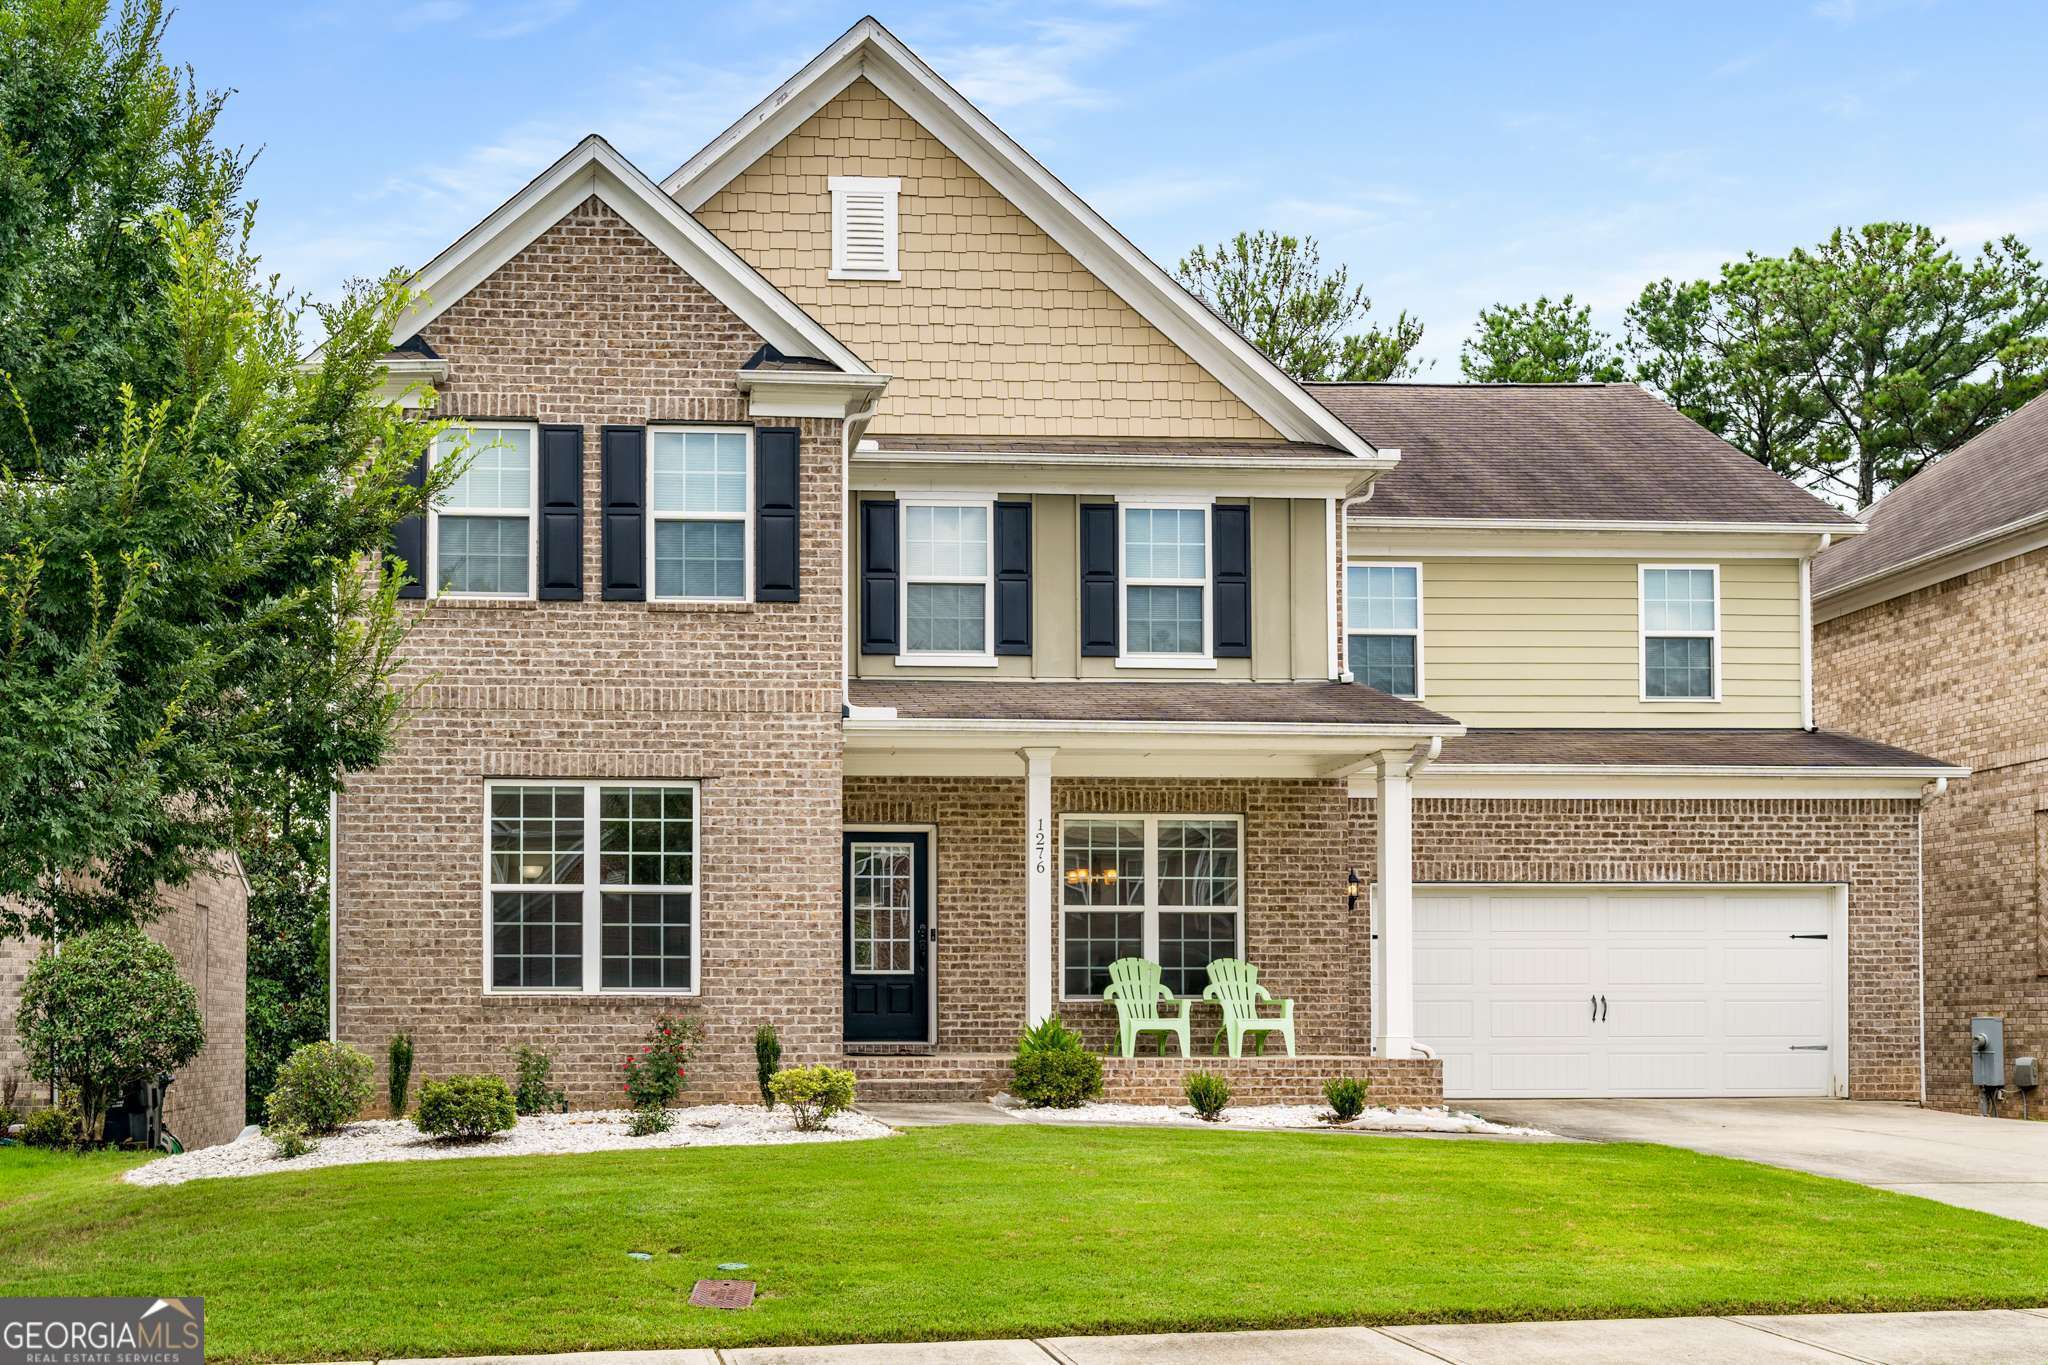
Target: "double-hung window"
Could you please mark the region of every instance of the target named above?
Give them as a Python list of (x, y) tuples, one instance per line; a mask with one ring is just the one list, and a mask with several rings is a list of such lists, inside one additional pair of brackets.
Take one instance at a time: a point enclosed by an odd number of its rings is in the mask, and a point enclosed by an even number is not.
[(1123, 595), (1123, 664), (1170, 664), (1205, 663), (1211, 658), (1210, 545), (1210, 509), (1208, 505), (1120, 504)]
[(1422, 646), (1421, 567), (1417, 564), (1354, 564), (1346, 567), (1346, 605), (1347, 667), (1357, 682), (1400, 697), (1419, 698), (1422, 694)]
[(1073, 816), (1065, 817), (1062, 827), (1062, 996), (1071, 999), (1098, 996), (1107, 984), (1109, 965), (1122, 957), (1145, 957), (1161, 963), (1163, 984), (1178, 996), (1198, 996), (1207, 984), (1207, 964), (1218, 958), (1243, 956), (1242, 819), (1235, 816)]
[(1642, 678), (1643, 701), (1719, 701), (1720, 687), (1718, 568), (1714, 566), (1642, 566), (1639, 571)]
[(747, 600), (751, 594), (751, 431), (742, 429), (655, 428), (649, 430), (649, 510), (654, 529), (649, 544), (654, 598), (674, 600)]
[(905, 635), (899, 662), (994, 665), (991, 643), (992, 588), (991, 565), (992, 500), (906, 498), (902, 499), (902, 617)]
[(436, 595), (523, 599), (533, 595), (535, 464), (535, 429), (528, 426), (480, 426), (446, 431), (436, 440), (433, 458), (436, 462), (467, 452), (468, 462), (462, 474), (438, 501), (434, 509), (430, 554), (433, 561), (428, 577)]
[(691, 993), (697, 988), (697, 884), (698, 788), (690, 782), (554, 783), (496, 782), (487, 785), (486, 982), (492, 992)]

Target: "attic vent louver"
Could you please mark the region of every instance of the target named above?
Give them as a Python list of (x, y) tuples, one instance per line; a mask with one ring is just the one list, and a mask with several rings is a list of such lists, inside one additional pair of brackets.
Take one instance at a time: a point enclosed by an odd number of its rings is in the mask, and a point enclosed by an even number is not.
[(833, 176), (828, 180), (832, 203), (832, 279), (898, 279), (898, 178), (847, 177)]

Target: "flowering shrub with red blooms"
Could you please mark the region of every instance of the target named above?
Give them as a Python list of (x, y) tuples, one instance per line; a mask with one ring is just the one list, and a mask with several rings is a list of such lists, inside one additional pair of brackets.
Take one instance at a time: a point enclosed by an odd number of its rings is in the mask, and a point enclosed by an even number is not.
[(687, 1068), (690, 1056), (702, 1033), (696, 1019), (664, 1013), (656, 1017), (648, 1043), (622, 1064), (623, 1089), (634, 1109), (673, 1107), (687, 1086)]

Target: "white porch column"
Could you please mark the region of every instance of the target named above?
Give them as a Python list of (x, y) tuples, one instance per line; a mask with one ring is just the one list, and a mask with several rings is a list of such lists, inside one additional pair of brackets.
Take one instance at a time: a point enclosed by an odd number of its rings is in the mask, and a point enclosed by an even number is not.
[(1051, 780), (1056, 747), (1031, 747), (1018, 751), (1025, 762), (1027, 787), (1026, 856), (1027, 882), (1026, 928), (1026, 1026), (1035, 1025), (1054, 1014), (1053, 968), (1053, 898), (1054, 894)]
[(1379, 1008), (1372, 1021), (1374, 1052), (1380, 1057), (1403, 1058), (1414, 1055), (1414, 957), (1412, 835), (1412, 785), (1409, 753), (1396, 751), (1379, 754), (1376, 765), (1377, 876), (1380, 916), (1379, 980), (1373, 993)]

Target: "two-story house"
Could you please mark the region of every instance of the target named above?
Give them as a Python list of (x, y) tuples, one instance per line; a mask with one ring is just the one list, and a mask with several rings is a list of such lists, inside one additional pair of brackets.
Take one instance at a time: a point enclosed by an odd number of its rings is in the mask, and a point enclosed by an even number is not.
[[(371, 1050), (408, 1029), (427, 1073), (501, 1068), (517, 1043), (549, 1047), (579, 1103), (604, 1102), (620, 1059), (664, 1006), (703, 1019), (699, 1091), (744, 1096), (756, 1024), (776, 1024), (792, 1060), (854, 1059), (873, 1094), (977, 1093), (997, 1085), (1019, 1030), (1055, 1013), (1107, 1045), (1113, 1017), (1098, 996), (1117, 957), (1151, 957), (1176, 992), (1199, 997), (1209, 960), (1243, 956), (1295, 1007), (1301, 1056), (1228, 1063), (1241, 1095), (1309, 1099), (1329, 1074), (1369, 1074), (1383, 1101), (1490, 1095), (1918, 1094), (1919, 827), (1922, 786), (1953, 769), (1811, 725), (1807, 563), (1824, 543), (1862, 529), (1629, 387), (1300, 386), (1263, 359), (876, 22), (863, 20), (658, 186), (596, 137), (582, 143), (420, 272), (426, 301), (394, 340), (393, 377), (430, 380), (476, 453), (452, 495), (397, 546), (414, 573), (413, 707), (395, 757), (337, 803), (334, 950), (337, 1035)], [(1113, 1095), (1178, 1095), (1180, 1060), (1112, 1061)]]

